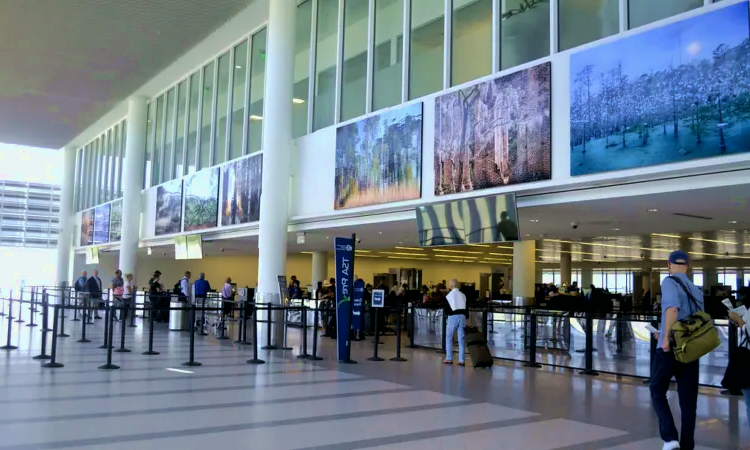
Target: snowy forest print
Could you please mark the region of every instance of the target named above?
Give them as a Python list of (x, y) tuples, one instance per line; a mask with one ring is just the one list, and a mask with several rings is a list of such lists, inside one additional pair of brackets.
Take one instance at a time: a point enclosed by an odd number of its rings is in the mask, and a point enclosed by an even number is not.
[(336, 138), (335, 209), (342, 209), (421, 198), (422, 108), (422, 102), (407, 106), (381, 113), (338, 128)]
[(570, 67), (571, 87), (571, 175), (580, 175), (684, 161), (750, 151), (750, 48), (747, 3), (741, 3), (572, 55)]
[(547, 179), (551, 179), (551, 63), (543, 64), (442, 95), (435, 100), (435, 195), (442, 195)]

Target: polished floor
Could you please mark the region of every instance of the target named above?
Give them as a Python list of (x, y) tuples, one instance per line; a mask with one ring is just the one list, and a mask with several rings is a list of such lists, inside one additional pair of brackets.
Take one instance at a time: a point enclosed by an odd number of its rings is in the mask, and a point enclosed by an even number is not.
[[(394, 338), (384, 338), (379, 350), (384, 362), (366, 362), (373, 349), (372, 339), (353, 343), (354, 365), (336, 363), (334, 341), (326, 338), (319, 341), (320, 362), (298, 360), (300, 330), (289, 329), (290, 351), (258, 351), (266, 365), (248, 365), (245, 361), (252, 357), (253, 347), (217, 340), (212, 336), (196, 337), (195, 359), (204, 365), (197, 367), (182, 366), (189, 354), (189, 332), (169, 332), (158, 323), (153, 344), (160, 355), (142, 356), (148, 345), (148, 332), (138, 320), (138, 328), (126, 328), (126, 346), (132, 353), (114, 353), (113, 362), (122, 368), (108, 372), (96, 368), (105, 363), (106, 351), (96, 348), (102, 344), (102, 320), (87, 331), (92, 343), (78, 343), (81, 322), (66, 322), (67, 338), (59, 338), (57, 358), (64, 368), (44, 368), (30, 358), (39, 352), (40, 336), (38, 329), (14, 323), (11, 342), (21, 348), (0, 353), (0, 449), (90, 448), (101, 449), (156, 449), (243, 448), (274, 449), (464, 449), (660, 449), (661, 445), (647, 386), (633, 378), (587, 377), (566, 369), (527, 369), (516, 363), (500, 362), (491, 370), (442, 365), (440, 354), (428, 349), (402, 350), (407, 362), (388, 361), (394, 354)], [(697, 440), (701, 449), (733, 449), (750, 440), (743, 401), (719, 395), (715, 389), (703, 389), (699, 402)], [(5, 343), (7, 321), (0, 317), (0, 343)], [(119, 326), (115, 327), (115, 345), (119, 346)], [(676, 394), (669, 394), (676, 410)], [(312, 330), (308, 334), (312, 348)]]

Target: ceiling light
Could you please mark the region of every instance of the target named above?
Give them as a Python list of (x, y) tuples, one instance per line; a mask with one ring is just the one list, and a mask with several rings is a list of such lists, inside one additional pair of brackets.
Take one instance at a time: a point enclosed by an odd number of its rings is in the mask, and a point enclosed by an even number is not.
[(420, 257), (425, 257), (428, 255), (424, 254), (414, 253), (393, 252), (380, 252), (381, 254), (388, 255), (406, 255)]
[(564, 251), (560, 250), (560, 253), (576, 254), (587, 255), (597, 255), (594, 253), (587, 252), (569, 251)]
[(538, 223), (540, 221), (536, 219), (531, 219), (530, 222), (534, 223)]
[(380, 236), (381, 235), (384, 233), (381, 231), (378, 232)]
[(666, 237), (671, 238), (675, 238), (679, 239), (680, 237), (679, 235), (663, 234), (656, 233), (652, 233), (652, 236)]
[(326, 236), (326, 239), (330, 239), (330, 237), (328, 236)]
[(716, 243), (720, 243), (733, 245), (737, 245), (737, 242), (729, 241), (716, 240), (697, 238), (692, 238), (691, 236), (690, 240), (698, 241), (702, 241)]
[(530, 234), (526, 234), (526, 237), (530, 237), (531, 235)]
[[(453, 254), (447, 255), (435, 254), (434, 257), (445, 258), (455, 258), (458, 256)], [(475, 259), (480, 258), (477, 256), (460, 256), (467, 259)]]
[(388, 256), (389, 259), (402, 259), (421, 260), (429, 260), (429, 258), (421, 257), (404, 257), (392, 256)]
[(648, 212), (657, 212), (661, 211), (657, 208), (651, 208), (653, 209), (648, 209)]
[(477, 247), (481, 247), (488, 248), (492, 247), (490, 245), (482, 244), (468, 244), (468, 246)]
[(513, 257), (511, 256), (513, 255), (498, 253), (488, 253), (489, 255), (502, 256), (509, 258)]
[(356, 253), (355, 256), (356, 257), (376, 258), (377, 258), (381, 257), (377, 255), (372, 255), (362, 254)]
[(296, 104), (301, 104), (305, 103), (305, 100), (303, 99), (293, 98), (293, 103)]
[(240, 65), (236, 65), (235, 68), (238, 69), (242, 69), (242, 66)]
[(408, 250), (423, 251), (425, 250), (423, 248), (405, 247), (398, 247), (397, 245), (396, 249)]
[(466, 261), (461, 260), (450, 260), (447, 262), (455, 262), (462, 263)]
[(358, 250), (358, 249), (354, 251), (357, 253), (371, 253), (371, 251), (367, 250)]
[(735, 220), (732, 220), (727, 222), (730, 224), (736, 224), (739, 222)]
[(263, 120), (263, 117), (258, 115), (250, 115), (249, 118), (250, 120), (254, 120), (258, 121)]
[(612, 228), (612, 231), (620, 231), (620, 229), (618, 228)]
[(455, 253), (468, 254), (480, 254), (483, 252), (472, 252), (455, 250), (439, 249), (435, 249), (432, 251), (437, 252)]

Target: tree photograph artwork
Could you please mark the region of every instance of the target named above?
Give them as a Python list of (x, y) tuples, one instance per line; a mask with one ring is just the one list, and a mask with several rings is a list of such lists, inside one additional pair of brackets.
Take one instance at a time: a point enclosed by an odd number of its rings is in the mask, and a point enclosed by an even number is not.
[(422, 109), (422, 102), (391, 110), (339, 127), (336, 133), (335, 210), (415, 199), (421, 197)]
[(95, 210), (93, 208), (88, 210), (82, 211), (81, 216), (80, 244), (80, 246), (87, 246), (93, 244), (94, 222), (94, 214)]
[(93, 244), (101, 244), (109, 242), (110, 222), (110, 215), (111, 207), (109, 203), (95, 207), (94, 222)]
[(435, 195), (443, 195), (541, 180), (551, 179), (551, 63), (544, 63), (533, 67), (445, 94), (435, 99)]
[(750, 29), (748, 25), (748, 4), (744, 2), (571, 55), (570, 63), (571, 94), (570, 118), (571, 176), (627, 169), (713, 157), (750, 151)]
[(178, 179), (160, 185), (157, 189), (157, 194), (155, 218), (155, 235), (161, 235), (177, 233), (181, 231), (182, 195), (182, 180)]
[(118, 242), (121, 240), (122, 230), (122, 222), (123, 202), (122, 198), (111, 203), (109, 242)]
[(184, 224), (184, 231), (191, 231), (216, 227), (218, 220), (218, 201), (219, 179), (219, 167), (208, 170), (203, 170), (185, 179), (185, 201)]
[(222, 170), (222, 180), (223, 188), (221, 206), (221, 226), (234, 225), (259, 221), (260, 215), (260, 202), (262, 183), (262, 154), (257, 155), (237, 160), (224, 166)]

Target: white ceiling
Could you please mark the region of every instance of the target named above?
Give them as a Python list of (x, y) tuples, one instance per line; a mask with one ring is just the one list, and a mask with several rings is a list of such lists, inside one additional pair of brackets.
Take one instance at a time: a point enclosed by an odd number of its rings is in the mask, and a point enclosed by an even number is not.
[(3, 0), (0, 4), (0, 59), (3, 63), (0, 72), (0, 142), (47, 148), (60, 148), (183, 54), (255, 0), (95, 0)]

